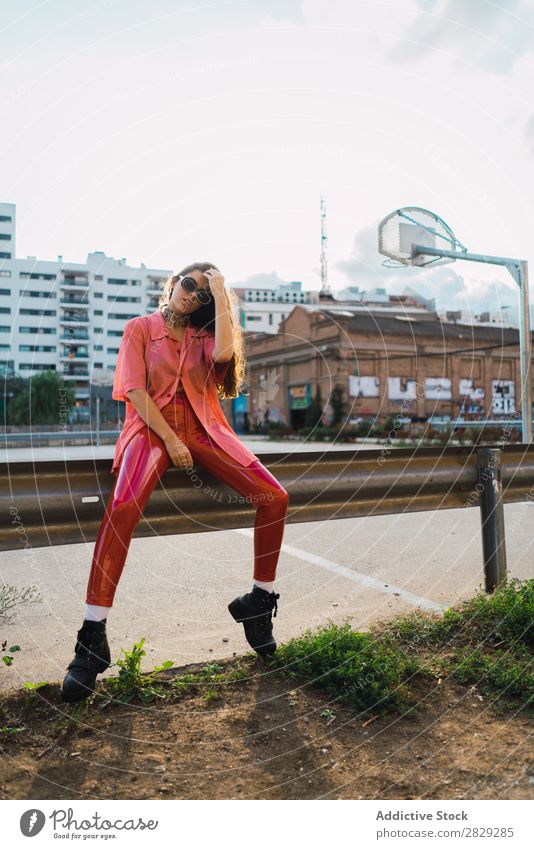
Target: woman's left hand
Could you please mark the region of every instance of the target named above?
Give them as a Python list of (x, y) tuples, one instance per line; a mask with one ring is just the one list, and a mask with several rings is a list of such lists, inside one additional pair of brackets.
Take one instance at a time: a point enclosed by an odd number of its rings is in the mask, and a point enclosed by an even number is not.
[(224, 293), (224, 287), (225, 279), (218, 269), (214, 268), (211, 268), (204, 272), (203, 272), (208, 281), (209, 287), (214, 296)]

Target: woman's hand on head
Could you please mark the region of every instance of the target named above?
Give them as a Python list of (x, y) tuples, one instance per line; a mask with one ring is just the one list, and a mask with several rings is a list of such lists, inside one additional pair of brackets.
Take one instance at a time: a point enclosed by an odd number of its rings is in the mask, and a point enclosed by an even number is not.
[(214, 296), (223, 293), (225, 288), (225, 278), (217, 268), (211, 268), (203, 272), (204, 276), (207, 278), (210, 290)]
[(192, 468), (193, 462), (189, 449), (187, 447), (178, 436), (174, 435), (165, 440), (165, 446), (173, 464), (179, 468), (186, 469)]

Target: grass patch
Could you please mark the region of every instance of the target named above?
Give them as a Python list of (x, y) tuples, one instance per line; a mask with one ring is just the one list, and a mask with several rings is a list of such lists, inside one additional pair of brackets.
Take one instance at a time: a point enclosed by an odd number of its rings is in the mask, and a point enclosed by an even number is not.
[[(171, 659), (156, 667), (149, 673), (142, 673), (141, 668), (141, 659), (146, 653), (143, 647), (146, 638), (142, 638), (130, 651), (122, 649), (124, 657), (117, 661), (120, 671), (118, 676), (111, 676), (102, 681), (104, 700), (101, 707), (106, 707), (112, 703), (127, 704), (137, 700), (147, 704), (158, 699), (168, 699), (174, 696), (182, 697), (203, 686), (205, 690), (204, 696), (207, 704), (220, 698), (220, 691), (223, 686), (241, 679), (248, 674), (238, 665), (225, 672), (222, 666), (216, 663), (207, 664), (197, 672), (173, 676), (165, 680), (159, 677), (158, 673), (171, 669), (175, 665)], [(96, 689), (89, 699), (93, 701), (99, 691)]]
[(304, 678), (360, 712), (383, 712), (390, 709), (406, 709), (416, 701), (410, 689), (416, 678), (451, 678), (459, 683), (473, 685), (492, 702), (496, 710), (514, 707), (533, 709), (534, 695), (534, 580), (510, 578), (490, 595), (483, 590), (472, 598), (446, 610), (442, 615), (414, 612), (375, 626), (367, 632), (353, 631), (348, 623), (342, 626), (333, 624), (314, 632), (307, 630), (303, 635), (279, 646), (270, 664), (287, 676)]
[(306, 630), (303, 635), (279, 646), (270, 663), (271, 668), (280, 669), (288, 678), (304, 677), (313, 685), (318, 686), (355, 710), (365, 713), (370, 711), (394, 709), (409, 710), (413, 703), (406, 681), (413, 675), (424, 671), (416, 658), (399, 649), (394, 640), (388, 635), (378, 636), (371, 633), (352, 630), (349, 623), (341, 625), (331, 624), (316, 631)]
[(172, 680), (171, 686), (174, 693), (180, 696), (184, 696), (197, 691), (201, 688), (204, 690), (204, 697), (207, 703), (220, 698), (223, 687), (229, 684), (246, 678), (249, 674), (246, 670), (239, 665), (224, 671), (223, 667), (216, 663), (206, 664), (199, 672), (179, 675)]
[(534, 697), (534, 657), (526, 650), (518, 650), (514, 653), (500, 649), (489, 653), (479, 649), (470, 650), (465, 648), (455, 653), (454, 660), (449, 661), (450, 673), (453, 678), (462, 684), (474, 684), (480, 692), (489, 698), (502, 699), (503, 697), (520, 700), (525, 707), (532, 704)]
[(447, 609), (440, 618), (432, 618), (419, 612), (412, 613), (392, 622), (389, 627), (390, 632), (402, 643), (414, 647), (423, 644), (429, 646), (443, 646), (453, 640), (470, 644), (481, 643), (497, 645), (503, 641), (510, 647), (534, 647), (534, 579), (523, 579), (511, 578), (494, 590), (491, 595), (482, 590), (472, 598), (454, 607)]
[(124, 657), (117, 660), (117, 664), (120, 669), (118, 676), (108, 678), (103, 682), (105, 691), (109, 695), (101, 705), (105, 707), (113, 701), (123, 704), (129, 703), (136, 698), (145, 703), (150, 703), (156, 699), (165, 697), (165, 690), (156, 679), (156, 673), (171, 666), (173, 662), (169, 660), (157, 667), (149, 673), (141, 673), (141, 658), (147, 653), (143, 647), (146, 638), (142, 638), (139, 642), (135, 643), (131, 651), (122, 650)]

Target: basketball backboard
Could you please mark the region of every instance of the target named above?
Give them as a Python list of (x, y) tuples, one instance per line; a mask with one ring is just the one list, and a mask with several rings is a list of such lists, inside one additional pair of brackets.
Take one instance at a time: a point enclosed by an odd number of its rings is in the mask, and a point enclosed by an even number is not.
[(392, 212), (381, 221), (378, 228), (379, 242), (378, 251), (389, 258), (381, 263), (387, 267), (439, 265), (456, 261), (451, 257), (428, 256), (420, 252), (414, 256), (412, 251), (413, 245), (423, 246), (435, 249), (454, 250), (467, 250), (456, 237), (450, 227), (437, 215), (421, 207), (412, 206), (398, 209)]

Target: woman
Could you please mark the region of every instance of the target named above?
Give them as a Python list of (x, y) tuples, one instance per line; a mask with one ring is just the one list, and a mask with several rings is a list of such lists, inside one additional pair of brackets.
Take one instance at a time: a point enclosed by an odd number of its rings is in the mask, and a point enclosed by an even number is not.
[(262, 657), (277, 650), (272, 631), (272, 610), (276, 616), (278, 595), (273, 588), (288, 506), (288, 493), (228, 425), (219, 402), (219, 391), (226, 397), (236, 397), (244, 372), (241, 331), (234, 321), (232, 304), (221, 273), (209, 263), (195, 263), (168, 277), (156, 312), (135, 318), (126, 321), (117, 361), (112, 398), (126, 401), (126, 419), (116, 446), (112, 470), (117, 475), (96, 540), (86, 593), (87, 615), (77, 635), (74, 659), (69, 664), (61, 692), (64, 701), (81, 701), (93, 692), (97, 675), (111, 665), (105, 625), (135, 527), (153, 490), (170, 463), (185, 470), (197, 463), (256, 504), (253, 584), (252, 591), (234, 599), (227, 607), (235, 620), (243, 623), (247, 641)]

